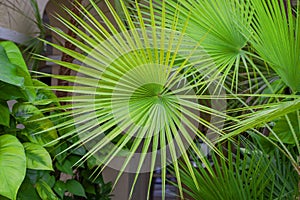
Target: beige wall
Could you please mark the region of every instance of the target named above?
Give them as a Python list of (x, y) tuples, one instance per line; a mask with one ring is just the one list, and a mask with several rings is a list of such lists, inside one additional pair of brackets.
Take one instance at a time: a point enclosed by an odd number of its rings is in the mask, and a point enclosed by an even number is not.
[[(0, 2), (0, 38), (6, 40), (12, 40), (16, 42), (21, 43), (30, 37), (36, 36), (39, 30), (34, 22), (35, 18), (34, 15), (34, 11), (30, 3), (30, 0), (4, 0)], [(40, 11), (40, 15), (42, 16), (46, 5), (49, 0), (37, 0)]]

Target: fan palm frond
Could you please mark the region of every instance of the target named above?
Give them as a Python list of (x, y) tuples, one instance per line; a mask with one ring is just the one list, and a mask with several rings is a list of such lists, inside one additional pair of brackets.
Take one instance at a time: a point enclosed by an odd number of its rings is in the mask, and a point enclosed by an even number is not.
[(248, 141), (246, 145), (242, 142), (237, 145), (230, 144), (226, 150), (228, 156), (227, 159), (220, 158), (214, 153), (212, 153), (212, 165), (208, 167), (215, 172), (211, 176), (207, 172), (207, 168), (203, 166), (195, 156), (191, 158), (195, 165), (195, 172), (199, 187), (196, 187), (186, 170), (185, 166), (182, 162), (180, 172), (182, 181), (185, 185), (185, 191), (187, 195), (193, 199), (202, 200), (213, 200), (218, 199), (222, 200), (241, 199), (292, 199), (296, 197), (297, 193), (297, 174), (290, 162), (277, 149), (272, 155), (268, 155), (257, 146), (255, 146)]
[(250, 39), (252, 36), (251, 24), (253, 19), (253, 11), (251, 1), (247, 0), (242, 3), (235, 0), (229, 0), (212, 1), (208, 0), (200, 1), (194, 0), (190, 1), (172, 0), (167, 2), (167, 19), (170, 25), (176, 9), (178, 12), (178, 19), (181, 24), (188, 18), (189, 20), (189, 24), (186, 29), (186, 33), (191, 37), (197, 41), (202, 40), (201, 44), (203, 47), (213, 59), (216, 64), (214, 68), (210, 68), (207, 72), (213, 76), (222, 73), (222, 77), (218, 79), (220, 84), (223, 84), (230, 79), (229, 87), (234, 90), (231, 91), (236, 93), (239, 87), (239, 82), (243, 80), (242, 73), (246, 73), (245, 80), (247, 80), (250, 88), (252, 84), (250, 80), (253, 75), (265, 77), (260, 70), (252, 61), (252, 51), (248, 44)]
[[(49, 42), (53, 47), (77, 59), (80, 64), (70, 63), (54, 60), (40, 56), (43, 59), (71, 69), (77, 72), (77, 76), (50, 75), (54, 78), (65, 80), (75, 84), (71, 86), (50, 86), (53, 90), (69, 92), (74, 96), (61, 98), (60, 102), (72, 102), (69, 104), (54, 108), (68, 111), (51, 116), (62, 118), (74, 115), (72, 119), (58, 125), (54, 128), (67, 129), (73, 125), (77, 128), (64, 134), (61, 138), (76, 135), (81, 139), (69, 148), (73, 148), (79, 145), (85, 145), (90, 151), (80, 160), (83, 161), (94, 155), (98, 157), (101, 162), (103, 168), (107, 166), (120, 170), (119, 178), (124, 171), (137, 173), (131, 193), (139, 173), (150, 172), (151, 177), (156, 167), (160, 167), (162, 172), (162, 188), (165, 192), (166, 172), (166, 166), (172, 162), (175, 166), (175, 172), (179, 185), (181, 183), (177, 158), (181, 155), (197, 185), (196, 178), (187, 154), (186, 149), (191, 147), (200, 159), (204, 156), (193, 141), (200, 139), (216, 150), (212, 140), (222, 134), (221, 128), (224, 116), (225, 99), (218, 100), (214, 91), (219, 87), (211, 77), (204, 72), (215, 64), (198, 42), (185, 34), (185, 25), (181, 31), (177, 31), (178, 21), (175, 14), (172, 27), (167, 28), (164, 11), (159, 22), (155, 15), (152, 1), (149, 2), (151, 26), (140, 17), (138, 24), (133, 20), (123, 1), (120, 2), (125, 20), (121, 19), (109, 1), (105, 1), (111, 15), (112, 19), (108, 18), (93, 0), (89, 0), (97, 16), (95, 16), (79, 3), (77, 6), (83, 17), (79, 17), (66, 7), (65, 11), (83, 28), (81, 30), (62, 17), (57, 17), (69, 30), (78, 33), (78, 39), (74, 39), (62, 31), (53, 27), (49, 27), (54, 32), (77, 47), (77, 52)], [(204, 126), (209, 130), (210, 138), (206, 137), (199, 126)], [(210, 104), (199, 104), (200, 99), (210, 99)], [(137, 16), (143, 15), (136, 1)], [(209, 119), (200, 118), (200, 113), (210, 115)], [(205, 165), (209, 164), (202, 158)]]
[[(191, 148), (206, 168), (208, 177), (215, 176), (208, 160), (204, 158), (194, 141), (199, 140), (203, 141), (218, 154), (222, 154), (214, 145), (219, 136), (224, 140), (253, 129), (261, 135), (260, 128), (265, 127), (271, 132), (276, 141), (270, 136), (269, 140), (282, 149), (297, 169), (297, 161), (271, 123), (277, 122), (287, 126), (300, 153), (297, 124), (299, 127), (299, 88), (297, 78), (297, 70), (299, 66), (298, 14), (289, 11), (285, 16), (282, 5), (276, 1), (256, 1), (248, 0), (243, 1), (233, 0), (150, 1), (142, 4), (137, 0), (129, 2), (134, 6), (134, 12), (121, 0), (116, 11), (108, 0), (104, 0), (110, 14), (109, 18), (94, 1), (90, 0), (93, 10), (89, 10), (80, 4), (75, 4), (80, 13), (80, 17), (67, 8), (63, 8), (80, 26), (75, 26), (63, 17), (58, 16), (58, 20), (78, 36), (77, 40), (55, 27), (49, 28), (65, 40), (76, 46), (77, 50), (71, 50), (56, 44), (47, 42), (60, 51), (76, 59), (74, 63), (54, 60), (41, 56), (40, 58), (68, 68), (76, 72), (76, 76), (48, 75), (52, 77), (70, 82), (73, 86), (50, 86), (52, 90), (68, 92), (73, 96), (60, 98), (60, 102), (68, 103), (51, 109), (66, 110), (48, 117), (66, 119), (54, 127), (65, 131), (61, 138), (80, 136), (80, 140), (68, 149), (84, 145), (90, 150), (80, 161), (84, 161), (92, 156), (97, 156), (102, 165), (102, 169), (108, 166), (121, 170), (117, 180), (123, 172), (136, 172), (136, 176), (132, 187), (131, 196), (139, 173), (150, 172), (151, 177), (156, 166), (161, 168), (163, 198), (165, 193), (166, 165), (173, 163), (174, 173), (178, 182), (180, 195), (183, 196), (180, 165), (186, 165), (185, 175), (191, 177), (195, 188), (199, 189), (199, 173), (194, 170), (186, 150)], [(284, 83), (291, 88), (293, 95), (278, 95), (274, 93), (275, 89), (269, 81), (267, 66), (271, 66)], [(265, 83), (272, 94), (237, 94), (239, 85), (241, 79), (248, 82), (249, 88), (258, 88), (253, 85)], [(273, 99), (262, 105), (249, 105), (246, 99), (261, 97)], [(226, 93), (237, 102), (238, 107), (226, 111)], [(278, 32), (271, 28), (282, 26)], [(280, 48), (281, 40), (287, 50)], [(298, 123), (293, 123), (295, 112)], [(178, 157), (182, 157), (183, 164), (178, 162)], [(259, 176), (254, 168), (253, 175)], [(226, 119), (225, 129), (223, 128)]]

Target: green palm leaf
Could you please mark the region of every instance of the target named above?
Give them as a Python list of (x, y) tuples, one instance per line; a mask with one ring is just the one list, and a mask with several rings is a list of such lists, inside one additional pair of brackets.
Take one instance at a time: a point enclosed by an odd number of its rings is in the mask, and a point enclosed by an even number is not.
[(259, 55), (269, 64), (291, 90), (295, 93), (300, 91), (299, 70), (300, 72), (300, 30), (299, 5), (295, 10), (291, 6), (291, 1), (287, 1), (287, 8), (285, 9), (284, 1), (264, 1), (256, 0), (252, 2), (255, 13), (255, 19), (253, 22), (253, 27), (255, 35), (252, 39), (253, 46)]
[(241, 142), (234, 145), (230, 143), (226, 149), (224, 144), (223, 147), (223, 151), (228, 151), (228, 157), (226, 160), (218, 157), (215, 153), (212, 153), (211, 166), (208, 167), (215, 172), (211, 176), (195, 156), (191, 160), (195, 163), (195, 172), (199, 187), (196, 187), (185, 167), (184, 163), (181, 163), (180, 173), (182, 181), (185, 185), (184, 193), (193, 199), (202, 200), (213, 200), (218, 199), (222, 200), (241, 199), (249, 200), (256, 199), (293, 199), (297, 194), (297, 173), (293, 169), (293, 167), (285, 157), (277, 150), (270, 156), (260, 149), (260, 147), (250, 143), (249, 142)]
[[(246, 132), (253, 132), (256, 134), (260, 135), (270, 142), (284, 154), (288, 157), (298, 172), (298, 156), (300, 151), (299, 138), (299, 130), (300, 114), (299, 116), (300, 102), (299, 95), (289, 95), (267, 94), (263, 95), (258, 95), (258, 98), (267, 97), (274, 98), (274, 100), (261, 105), (247, 106), (246, 103), (244, 107), (227, 110), (228, 113), (239, 113), (237, 117), (234, 118), (235, 122), (223, 130), (229, 133), (220, 137), (218, 141), (224, 141), (230, 138)], [(291, 150), (291, 144), (294, 149), (296, 150)], [(250, 95), (250, 97), (254, 97), (256, 95)]]
[[(205, 165), (209, 165), (203, 157), (201, 152), (193, 141), (200, 139), (207, 143), (211, 148), (215, 148), (212, 141), (221, 134), (225, 99), (217, 100), (214, 91), (222, 92), (222, 88), (215, 81), (206, 74), (208, 68), (214, 65), (213, 61), (199, 43), (185, 34), (185, 26), (181, 32), (177, 31), (178, 25), (175, 14), (172, 28), (167, 28), (164, 11), (159, 21), (155, 16), (152, 1), (149, 2), (151, 26), (144, 21), (141, 10), (137, 9), (138, 18), (140, 23), (135, 23), (124, 3), (120, 1), (124, 19), (120, 18), (109, 2), (105, 1), (114, 20), (109, 20), (94, 2), (90, 0), (92, 6), (97, 15), (93, 15), (81, 5), (77, 5), (84, 17), (80, 18), (67, 8), (64, 10), (81, 25), (82, 31), (61, 17), (57, 17), (68, 29), (79, 33), (79, 40), (75, 39), (58, 29), (49, 27), (59, 36), (75, 45), (81, 53), (76, 52), (55, 44), (48, 43), (59, 50), (77, 59), (81, 64), (68, 63), (40, 57), (76, 71), (76, 76), (49, 75), (55, 78), (66, 80), (74, 84), (73, 86), (52, 86), (51, 89), (61, 91), (72, 92), (72, 97), (60, 98), (61, 102), (70, 102), (72, 103), (54, 109), (69, 110), (65, 113), (58, 113), (51, 117), (67, 118), (65, 122), (57, 125), (52, 128), (67, 129), (73, 125), (77, 128), (66, 133), (62, 137), (71, 137), (77, 134), (81, 139), (69, 148), (74, 148), (79, 145), (85, 145), (90, 151), (80, 160), (83, 161), (94, 155), (98, 157), (101, 162), (103, 168), (107, 166), (120, 170), (120, 175), (125, 171), (138, 173), (148, 172), (152, 175), (156, 167), (160, 167), (162, 171), (162, 186), (164, 191), (166, 179), (166, 166), (171, 163), (175, 164), (178, 183), (181, 184), (177, 158), (181, 156), (196, 184), (196, 178), (186, 150), (188, 148), (192, 148)], [(199, 104), (200, 99), (211, 95), (212, 101), (208, 104)], [(199, 128), (200, 125), (207, 128), (210, 135), (209, 140)], [(200, 113), (212, 116), (206, 120), (200, 117)], [(70, 114), (74, 115), (72, 119), (67, 119)], [(139, 8), (137, 2), (135, 7)], [(160, 23), (160, 27), (155, 25)], [(49, 112), (48, 108), (45, 112)]]
[[(213, 76), (218, 76), (222, 73), (222, 77), (218, 78), (219, 84), (224, 85), (226, 81), (231, 80), (228, 84), (236, 93), (239, 87), (239, 83), (242, 78), (241, 74), (245, 73), (250, 88), (252, 84), (250, 80), (253, 74), (258, 74), (263, 77), (264, 76), (259, 68), (255, 64), (251, 62), (252, 52), (248, 44), (251, 37), (252, 36), (251, 25), (253, 17), (253, 11), (251, 1), (247, 0), (242, 3), (235, 0), (222, 0), (216, 1), (206, 0), (202, 1), (194, 0), (188, 1), (172, 0), (170, 1), (166, 1), (167, 17), (168, 24), (172, 24), (174, 13), (178, 13), (178, 18), (179, 24), (185, 24), (183, 23), (188, 17), (189, 21), (185, 32), (191, 37), (197, 41), (201, 41), (201, 44), (215, 62), (215, 66), (208, 69), (207, 72)], [(179, 30), (183, 29), (179, 26)], [(156, 9), (159, 10), (160, 6)]]
[[(82, 28), (76, 27), (60, 15), (57, 19), (70, 30), (78, 33), (78, 39), (74, 39), (59, 29), (49, 27), (54, 32), (77, 47), (76, 51), (48, 42), (53, 47), (75, 58), (79, 62), (69, 63), (38, 56), (44, 60), (53, 62), (77, 72), (76, 76), (47, 75), (52, 77), (70, 82), (72, 86), (52, 86), (47, 89), (69, 92), (72, 96), (58, 99), (68, 104), (52, 108), (66, 111), (42, 118), (60, 118), (65, 122), (56, 124), (52, 129), (66, 130), (62, 138), (79, 136), (80, 140), (68, 148), (84, 145), (90, 150), (80, 161), (84, 161), (95, 155), (101, 162), (101, 170), (108, 165), (121, 171), (116, 182), (124, 171), (137, 173), (132, 187), (131, 196), (139, 173), (150, 172), (150, 177), (157, 166), (161, 169), (163, 196), (164, 196), (166, 177), (166, 166), (173, 162), (175, 175), (178, 182), (180, 195), (183, 196), (182, 186), (181, 166), (186, 165), (186, 175), (190, 177), (196, 189), (200, 188), (197, 172), (193, 169), (186, 149), (190, 148), (207, 168), (209, 176), (213, 176), (213, 171), (208, 160), (204, 158), (194, 141), (201, 140), (221, 155), (214, 145), (219, 136), (224, 140), (252, 130), (260, 135), (262, 127), (266, 127), (275, 138), (267, 138), (283, 151), (297, 168), (297, 159), (277, 132), (281, 130), (269, 124), (275, 121), (288, 127), (289, 132), (299, 151), (298, 128), (293, 126), (299, 125), (299, 81), (297, 81), (297, 71), (299, 67), (299, 58), (298, 9), (294, 14), (292, 11), (284, 12), (283, 5), (275, 1), (245, 0), (242, 4), (237, 0), (150, 1), (142, 4), (137, 0), (128, 2), (134, 7), (128, 8), (124, 1), (120, 1), (116, 11), (108, 0), (104, 0), (111, 16), (109, 17), (98, 7), (94, 1), (90, 0), (93, 11), (88, 10), (80, 4), (76, 5), (83, 16), (79, 17), (67, 8), (63, 8)], [(281, 95), (273, 94), (278, 90), (269, 80), (277, 79), (273, 72), (269, 73), (269, 65), (286, 85), (290, 87), (294, 95)], [(232, 105), (226, 111), (226, 102), (230, 97)], [(246, 91), (254, 94), (238, 94), (241, 87), (243, 91), (248, 87)], [(265, 83), (268, 93), (260, 95)], [(297, 124), (293, 120), (292, 113), (296, 113)], [(177, 161), (180, 156), (184, 164)], [(49, 130), (45, 130), (36, 134), (42, 134)], [(48, 107), (44, 112), (52, 111)], [(262, 101), (262, 105), (255, 104)], [(69, 129), (75, 125), (76, 129)], [(273, 30), (279, 27), (279, 31)]]

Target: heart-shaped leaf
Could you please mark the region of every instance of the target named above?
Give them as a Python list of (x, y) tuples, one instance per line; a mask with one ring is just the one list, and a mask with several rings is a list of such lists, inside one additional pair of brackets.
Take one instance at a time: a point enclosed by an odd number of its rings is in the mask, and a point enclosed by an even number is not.
[(73, 171), (72, 167), (73, 167), (71, 162), (67, 159), (66, 160), (65, 159), (61, 165), (59, 162), (56, 162), (55, 166), (56, 166), (58, 170), (64, 173), (68, 174), (73, 175)]
[(22, 82), (15, 82), (18, 84), (12, 84), (22, 87), (22, 91), (27, 98), (27, 100), (32, 101), (35, 99), (35, 91), (32, 84), (31, 77), (28, 71), (27, 66), (19, 49), (13, 42), (9, 41), (5, 41), (0, 43), (0, 45), (3, 50), (2, 56), (3, 55), (4, 55), (6, 59), (6, 64), (10, 64), (10, 66), (15, 66), (15, 74), (9, 74), (10, 78), (15, 79), (18, 81), (22, 80), (20, 81)]
[(43, 115), (39, 109), (33, 105), (29, 104), (20, 103), (16, 103), (15, 105), (14, 103), (12, 114), (13, 112), (14, 117), (16, 118), (18, 122), (23, 123), (29, 122), (28, 121), (29, 119), (34, 116), (41, 117), (39, 118), (43, 117)]
[(58, 105), (57, 97), (56, 96), (49, 88), (46, 84), (38, 80), (34, 79), (32, 81), (35, 88), (36, 94), (36, 98), (34, 104), (37, 105), (47, 105), (53, 102), (54, 103), (57, 105)]
[(31, 142), (45, 146), (52, 146), (58, 142), (51, 142), (58, 138), (58, 136), (56, 130), (57, 129), (52, 128), (54, 125), (50, 119), (44, 118), (43, 119), (44, 116), (38, 108), (30, 104), (18, 103), (14, 105), (13, 110), (13, 114), (16, 119), (25, 126), (24, 133), (28, 138)]
[(19, 76), (17, 76), (17, 67), (10, 62), (8, 58), (5, 50), (3, 46), (1, 44), (0, 47), (0, 61), (1, 71), (0, 80), (7, 83), (20, 87), (22, 87), (23, 86), (24, 78)]
[(66, 182), (67, 190), (71, 193), (77, 196), (87, 197), (86, 196), (85, 191), (83, 187), (78, 181), (72, 179), (70, 180), (69, 180)]
[(46, 149), (44, 148), (40, 145), (32, 143), (24, 143), (23, 145), (24, 147), (27, 160), (27, 168), (31, 169), (42, 170), (53, 170), (52, 165), (52, 161), (50, 156)]
[(54, 186), (54, 188), (53, 188), (55, 192), (59, 195), (62, 200), (64, 196), (64, 194), (66, 191), (67, 190), (66, 185), (65, 183), (61, 181), (57, 181)]
[(26, 170), (26, 159), (24, 150), (23, 146), (15, 136), (9, 135), (2, 135), (0, 138), (0, 195), (4, 196), (11, 199), (16, 199), (18, 189), (22, 183), (25, 176)]
[(27, 99), (26, 95), (23, 94), (22, 89), (22, 88), (12, 85), (2, 81), (0, 81), (0, 89), (1, 91), (0, 100), (6, 100), (4, 101), (12, 100), (23, 99)]

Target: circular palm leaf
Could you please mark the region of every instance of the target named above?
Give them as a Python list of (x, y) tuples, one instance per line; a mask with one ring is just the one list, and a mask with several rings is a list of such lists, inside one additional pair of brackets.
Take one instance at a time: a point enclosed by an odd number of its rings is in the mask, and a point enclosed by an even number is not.
[[(166, 177), (166, 168), (169, 163), (173, 163), (178, 184), (181, 185), (177, 160), (181, 156), (197, 186), (196, 178), (186, 150), (192, 148), (199, 158), (203, 158), (202, 152), (193, 141), (202, 140), (214, 149), (213, 141), (222, 133), (223, 120), (226, 101), (219, 97), (225, 93), (218, 82), (217, 76), (204, 73), (215, 65), (202, 47), (200, 42), (193, 39), (185, 34), (186, 21), (181, 31), (177, 31), (178, 22), (176, 12), (171, 26), (167, 29), (163, 3), (161, 16), (159, 20), (155, 17), (152, 1), (149, 2), (150, 17), (145, 20), (137, 2), (137, 19), (133, 19), (124, 3), (120, 1), (123, 19), (117, 13), (109, 2), (105, 1), (110, 13), (110, 20), (94, 2), (89, 0), (96, 15), (92, 15), (83, 5), (77, 5), (82, 17), (79, 17), (65, 7), (65, 11), (83, 28), (81, 30), (62, 17), (57, 17), (67, 28), (77, 33), (79, 39), (75, 39), (58, 29), (51, 27), (54, 32), (77, 47), (79, 51), (74, 51), (55, 44), (50, 44), (59, 50), (77, 59), (78, 64), (42, 58), (78, 72), (75, 76), (68, 76), (52, 75), (52, 77), (72, 82), (73, 86), (52, 86), (52, 90), (71, 92), (71, 97), (60, 98), (60, 102), (70, 102), (55, 109), (62, 109), (67, 111), (53, 116), (66, 120), (55, 127), (64, 130), (65, 134), (60, 138), (79, 136), (79, 141), (75, 143), (69, 149), (81, 145), (85, 145), (89, 151), (80, 161), (84, 161), (93, 155), (97, 158), (102, 168), (109, 166), (120, 171), (118, 179), (123, 172), (133, 172), (137, 174), (134, 181), (134, 185), (139, 173), (150, 172), (151, 178), (156, 167), (161, 168), (163, 197), (164, 196)], [(209, 165), (206, 159), (202, 159), (205, 165)], [(72, 126), (77, 127), (67, 131)]]

